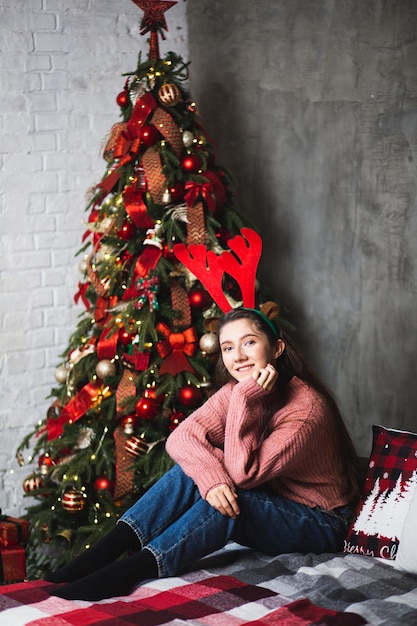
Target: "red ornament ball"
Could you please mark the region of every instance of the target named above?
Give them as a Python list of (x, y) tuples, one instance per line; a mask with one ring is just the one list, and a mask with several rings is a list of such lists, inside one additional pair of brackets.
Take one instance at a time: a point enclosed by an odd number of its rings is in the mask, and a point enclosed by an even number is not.
[(144, 420), (152, 420), (156, 415), (158, 411), (158, 402), (154, 399), (150, 397), (143, 396), (143, 397), (139, 399), (135, 406), (136, 412), (139, 417)]
[(169, 422), (168, 426), (170, 431), (171, 431), (175, 430), (180, 423), (186, 419), (186, 414), (181, 411), (174, 410), (170, 415), (169, 418)]
[(46, 454), (41, 454), (38, 459), (38, 463), (40, 471), (41, 476), (45, 476), (49, 473), (49, 469), (54, 463), (52, 459), (47, 452)]
[(119, 106), (123, 109), (127, 108), (129, 104), (129, 92), (126, 90), (124, 90), (118, 94), (116, 98), (116, 101)]
[(212, 303), (211, 297), (207, 291), (202, 288), (197, 287), (192, 289), (189, 294), (189, 298), (190, 306), (194, 309), (201, 311), (208, 309)]
[(40, 467), (43, 465), (45, 465), (49, 467), (53, 465), (53, 460), (49, 454), (47, 453), (43, 453), (45, 454), (41, 454), (38, 459), (38, 466)]
[(42, 478), (34, 473), (32, 473), (24, 479), (23, 484), (23, 489), (25, 493), (31, 493), (41, 488), (42, 484)]
[(122, 226), (117, 232), (117, 236), (124, 241), (128, 241), (132, 239), (136, 233), (136, 229), (135, 225), (131, 222), (127, 221), (125, 221)]
[(148, 451), (149, 445), (143, 437), (132, 436), (126, 441), (125, 448), (127, 452), (134, 456), (138, 457), (145, 454)]
[(96, 478), (94, 482), (93, 487), (96, 492), (100, 490), (106, 490), (112, 492), (112, 491), (114, 487), (114, 483), (112, 480), (105, 476), (101, 476)]
[(197, 173), (201, 169), (202, 165), (202, 161), (200, 157), (196, 154), (188, 154), (184, 156), (181, 162), (181, 166), (183, 170), (189, 173)]
[(148, 147), (153, 146), (157, 142), (160, 137), (160, 134), (157, 128), (152, 124), (145, 124), (140, 128), (139, 132), (139, 136), (143, 144)]
[(151, 386), (146, 389), (145, 396), (146, 398), (150, 398), (154, 400), (157, 404), (159, 406), (163, 404), (164, 398), (164, 394), (158, 393), (158, 388), (155, 386)]
[(62, 508), (67, 512), (72, 513), (76, 513), (83, 510), (85, 506), (85, 499), (82, 491), (75, 489), (70, 489), (63, 493), (61, 502)]
[(185, 191), (185, 187), (184, 183), (178, 181), (171, 186), (169, 188), (169, 193), (171, 198), (171, 202), (175, 203), (179, 202), (183, 199)]
[(199, 388), (194, 385), (189, 384), (179, 389), (178, 394), (178, 399), (181, 404), (185, 406), (193, 408), (199, 405), (202, 399), (202, 394)]
[(120, 344), (127, 346), (131, 344), (136, 336), (136, 333), (130, 333), (125, 329), (123, 329), (119, 331), (118, 340)]
[(129, 415), (124, 417), (121, 421), (121, 425), (125, 434), (129, 434), (129, 435), (133, 434), (135, 426), (137, 425), (138, 419), (136, 415)]

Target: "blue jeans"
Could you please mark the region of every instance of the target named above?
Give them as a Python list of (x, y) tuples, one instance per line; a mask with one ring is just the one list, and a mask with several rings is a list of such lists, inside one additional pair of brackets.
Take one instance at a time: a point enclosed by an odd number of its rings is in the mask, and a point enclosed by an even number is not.
[(236, 519), (224, 516), (202, 499), (194, 482), (176, 465), (140, 498), (120, 519), (134, 530), (142, 546), (152, 552), (156, 559), (160, 577), (176, 575), (199, 559), (224, 546), (230, 540), (270, 555), (293, 552), (308, 553), (336, 552), (341, 550), (352, 513), (351, 507), (346, 506), (331, 512), (309, 507), (259, 489), (247, 490), (237, 489), (240, 513)]

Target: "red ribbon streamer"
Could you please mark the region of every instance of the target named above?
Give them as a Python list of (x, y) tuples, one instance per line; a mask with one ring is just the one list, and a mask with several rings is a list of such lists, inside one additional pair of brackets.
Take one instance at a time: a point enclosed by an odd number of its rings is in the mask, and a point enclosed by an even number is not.
[(154, 222), (147, 212), (147, 208), (142, 196), (142, 193), (139, 192), (132, 186), (124, 188), (123, 195), (124, 205), (128, 214), (137, 228), (148, 229), (152, 228), (154, 226)]
[(134, 108), (131, 116), (127, 124), (128, 131), (131, 136), (135, 138), (139, 137), (140, 128), (146, 121), (151, 112), (158, 106), (157, 102), (151, 92), (147, 92), (137, 101)]
[(89, 284), (88, 282), (84, 283), (79, 282), (78, 285), (78, 291), (74, 296), (74, 303), (75, 301), (76, 305), (81, 297), (81, 299), (87, 311), (90, 311), (91, 305), (89, 301), (86, 297), (85, 295), (86, 291), (88, 288)]
[(184, 371), (194, 372), (191, 365), (185, 355), (192, 356), (196, 353), (198, 337), (195, 327), (191, 327), (182, 332), (178, 333), (173, 333), (165, 323), (159, 323), (155, 329), (166, 338), (156, 344), (157, 351), (164, 361), (159, 371), (160, 374), (168, 373), (172, 375)]
[(162, 255), (162, 251), (160, 248), (153, 245), (145, 245), (143, 251), (137, 260), (134, 272), (135, 279), (138, 277), (146, 277), (151, 269), (154, 269), (159, 261)]
[(57, 419), (51, 418), (47, 419), (46, 426), (37, 433), (38, 436), (46, 430), (48, 434), (48, 442), (60, 436), (63, 432), (65, 424), (69, 423), (73, 423), (82, 417), (94, 404), (98, 396), (101, 384), (97, 382), (95, 383), (89, 383), (83, 387), (80, 391), (63, 409)]
[(114, 332), (110, 335), (113, 329), (105, 328), (102, 333), (99, 339), (97, 346), (97, 355), (99, 360), (106, 359), (111, 359), (115, 356), (117, 349), (118, 336), (118, 332)]
[(108, 317), (108, 311), (110, 304), (110, 302), (108, 298), (102, 296), (98, 296), (96, 301), (94, 313), (94, 318), (97, 324), (103, 323)]

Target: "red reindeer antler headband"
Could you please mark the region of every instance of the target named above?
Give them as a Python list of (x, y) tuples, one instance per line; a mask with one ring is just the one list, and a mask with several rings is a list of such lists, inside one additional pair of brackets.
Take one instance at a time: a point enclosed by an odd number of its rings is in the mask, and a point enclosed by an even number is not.
[(225, 272), (235, 279), (240, 287), (244, 308), (255, 308), (255, 286), (256, 274), (262, 250), (262, 241), (260, 235), (253, 230), (245, 227), (240, 230), (241, 234), (234, 237), (227, 242), (231, 251), (223, 251), (220, 255), (216, 255), (214, 251), (210, 250), (203, 244), (186, 246), (183, 242), (173, 246), (173, 252), (180, 262), (202, 283), (221, 310), (225, 313), (233, 308), (224, 293), (222, 283)]

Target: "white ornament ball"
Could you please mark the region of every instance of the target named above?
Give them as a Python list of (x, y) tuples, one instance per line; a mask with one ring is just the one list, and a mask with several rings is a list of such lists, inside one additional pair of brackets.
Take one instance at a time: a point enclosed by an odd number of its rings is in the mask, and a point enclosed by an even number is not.
[(87, 271), (87, 257), (84, 257), (80, 262), (78, 266), (79, 271), (83, 274)]
[(191, 147), (194, 141), (194, 136), (192, 132), (187, 130), (184, 130), (182, 134), (182, 140), (185, 147), (187, 148)]
[(108, 376), (114, 376), (116, 372), (116, 368), (115, 364), (111, 361), (107, 359), (103, 359), (98, 362), (96, 366), (96, 373), (100, 378), (104, 378)]
[(68, 371), (65, 365), (60, 365), (55, 369), (54, 376), (57, 382), (61, 384), (65, 383), (67, 379)]
[(107, 244), (102, 244), (98, 249), (96, 252), (95, 256), (95, 260), (98, 262), (102, 261), (109, 257), (113, 254), (113, 247)]
[(97, 232), (104, 233), (109, 230), (112, 226), (114, 222), (114, 218), (110, 216), (105, 216), (100, 222), (96, 222), (96, 227), (95, 229)]
[(219, 350), (219, 344), (217, 335), (214, 333), (206, 333), (200, 337), (199, 346), (202, 351), (208, 354), (216, 354)]

